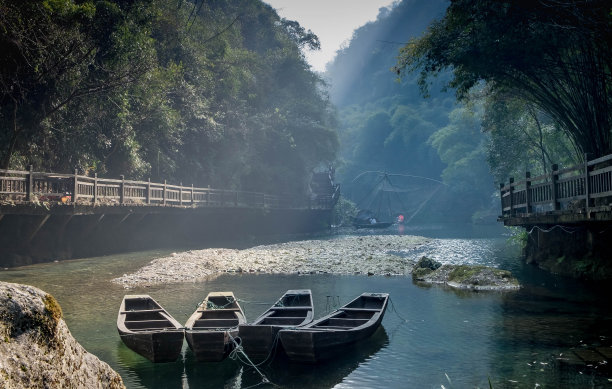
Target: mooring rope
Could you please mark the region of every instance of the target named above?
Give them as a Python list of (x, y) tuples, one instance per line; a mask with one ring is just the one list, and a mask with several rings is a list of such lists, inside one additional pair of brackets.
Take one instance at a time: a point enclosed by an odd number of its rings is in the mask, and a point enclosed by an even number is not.
[(559, 225), (556, 225), (548, 229), (544, 229), (538, 226), (533, 226), (528, 232), (529, 235), (536, 229), (542, 232), (546, 233), (550, 232), (556, 228), (558, 228), (567, 233), (572, 234), (578, 230), (580, 230), (580, 228), (570, 228)]
[(390, 304), (391, 302), (391, 308), (392, 312), (393, 312), (402, 320), (406, 323), (409, 321), (403, 317), (399, 314), (399, 312), (394, 305), (393, 301), (390, 297), (389, 299)]
[[(233, 360), (237, 360), (242, 363), (253, 367), (257, 373), (261, 376), (262, 380), (263, 381), (258, 384), (250, 387), (254, 387), (263, 384), (268, 384), (279, 387), (270, 381), (258, 368), (259, 364), (254, 364), (250, 359), (241, 346), (232, 335), (228, 332), (230, 338), (234, 344), (234, 351), (233, 349), (229, 356)], [(247, 362), (243, 361), (239, 354), (243, 355)], [(264, 360), (262, 363), (266, 361)]]

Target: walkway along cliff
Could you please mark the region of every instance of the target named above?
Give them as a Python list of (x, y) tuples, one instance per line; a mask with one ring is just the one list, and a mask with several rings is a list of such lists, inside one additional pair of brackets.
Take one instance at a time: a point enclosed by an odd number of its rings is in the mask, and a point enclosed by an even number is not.
[[(300, 198), (260, 193), (196, 187), (120, 179), (106, 179), (75, 174), (62, 174), (35, 172), (31, 168), (27, 171), (0, 170), (0, 266), (8, 267), (48, 261), (98, 255), (133, 250), (166, 247), (205, 246), (214, 242), (243, 239), (250, 236), (256, 237), (314, 232), (329, 228), (333, 208), (340, 195), (339, 187), (333, 184), (331, 173), (325, 190)], [(321, 187), (320, 176), (316, 187)]]
[(502, 214), (499, 219), (507, 226), (517, 226), (525, 228), (528, 233), (525, 249), (526, 260), (554, 273), (578, 277), (598, 279), (608, 279), (612, 277), (612, 154), (604, 157), (589, 161), (586, 157), (583, 164), (563, 169), (553, 164), (551, 174), (532, 177), (528, 171), (523, 180), (516, 182), (511, 177), (508, 184), (500, 184), (500, 191)]

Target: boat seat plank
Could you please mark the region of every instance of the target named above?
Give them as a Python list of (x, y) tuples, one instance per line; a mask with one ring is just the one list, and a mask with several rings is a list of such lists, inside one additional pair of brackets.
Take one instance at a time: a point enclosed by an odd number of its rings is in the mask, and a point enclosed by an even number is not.
[(219, 312), (228, 311), (235, 312), (239, 312), (242, 310), (239, 308), (221, 308), (219, 309), (198, 309), (197, 311), (198, 313), (205, 312)]
[(285, 310), (312, 310), (312, 307), (310, 306), (287, 306), (277, 307), (276, 306), (269, 308), (272, 310), (280, 310), (278, 311)]
[(172, 327), (155, 327), (151, 328), (146, 328), (128, 329), (132, 332), (137, 332), (156, 331), (181, 331), (183, 330), (178, 328)]
[(368, 312), (379, 312), (382, 310), (379, 308), (346, 308), (342, 307), (344, 308), (339, 308), (339, 310), (346, 311), (359, 312), (357, 311)]
[(123, 311), (119, 312), (122, 314), (133, 313), (140, 313), (159, 312), (165, 312), (165, 310), (163, 309), (151, 309), (149, 310), (131, 310)]

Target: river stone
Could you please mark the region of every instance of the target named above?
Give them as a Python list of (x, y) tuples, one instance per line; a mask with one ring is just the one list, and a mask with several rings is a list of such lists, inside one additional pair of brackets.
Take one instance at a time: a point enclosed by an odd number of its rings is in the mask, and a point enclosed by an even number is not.
[(0, 282), (0, 387), (8, 389), (15, 388), (125, 388), (121, 377), (107, 364), (88, 352), (72, 337), (64, 320), (60, 306), (52, 296), (34, 287), (12, 283)]

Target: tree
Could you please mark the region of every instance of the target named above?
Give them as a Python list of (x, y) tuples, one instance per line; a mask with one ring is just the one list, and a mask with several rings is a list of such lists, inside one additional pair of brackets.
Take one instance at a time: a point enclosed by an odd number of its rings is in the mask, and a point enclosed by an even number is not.
[(84, 2), (41, 0), (30, 0), (18, 1), (0, 0), (0, 50), (3, 54), (0, 58), (0, 141), (6, 148), (0, 151), (0, 168), (7, 168), (16, 150), (25, 151), (33, 139), (43, 136), (46, 127), (43, 123), (67, 108), (72, 103), (79, 99), (121, 88), (142, 76), (149, 69), (150, 42), (142, 32), (146, 30), (146, 18), (138, 14), (141, 9), (136, 1), (112, 2), (108, 1)]
[(420, 86), (426, 94), (429, 77), (441, 74), (449, 68), (453, 69), (453, 78), (447, 85), (456, 89), (458, 98), (465, 98), (471, 88), (483, 80), (494, 90), (520, 97), (548, 115), (590, 159), (612, 153), (611, 125), (612, 121), (612, 77), (610, 63), (612, 56), (612, 15), (609, 0), (578, 1), (574, 0), (503, 0), (453, 0), (442, 20), (433, 22), (424, 36), (412, 40), (402, 48), (395, 70), (401, 75), (411, 72), (420, 72)]

